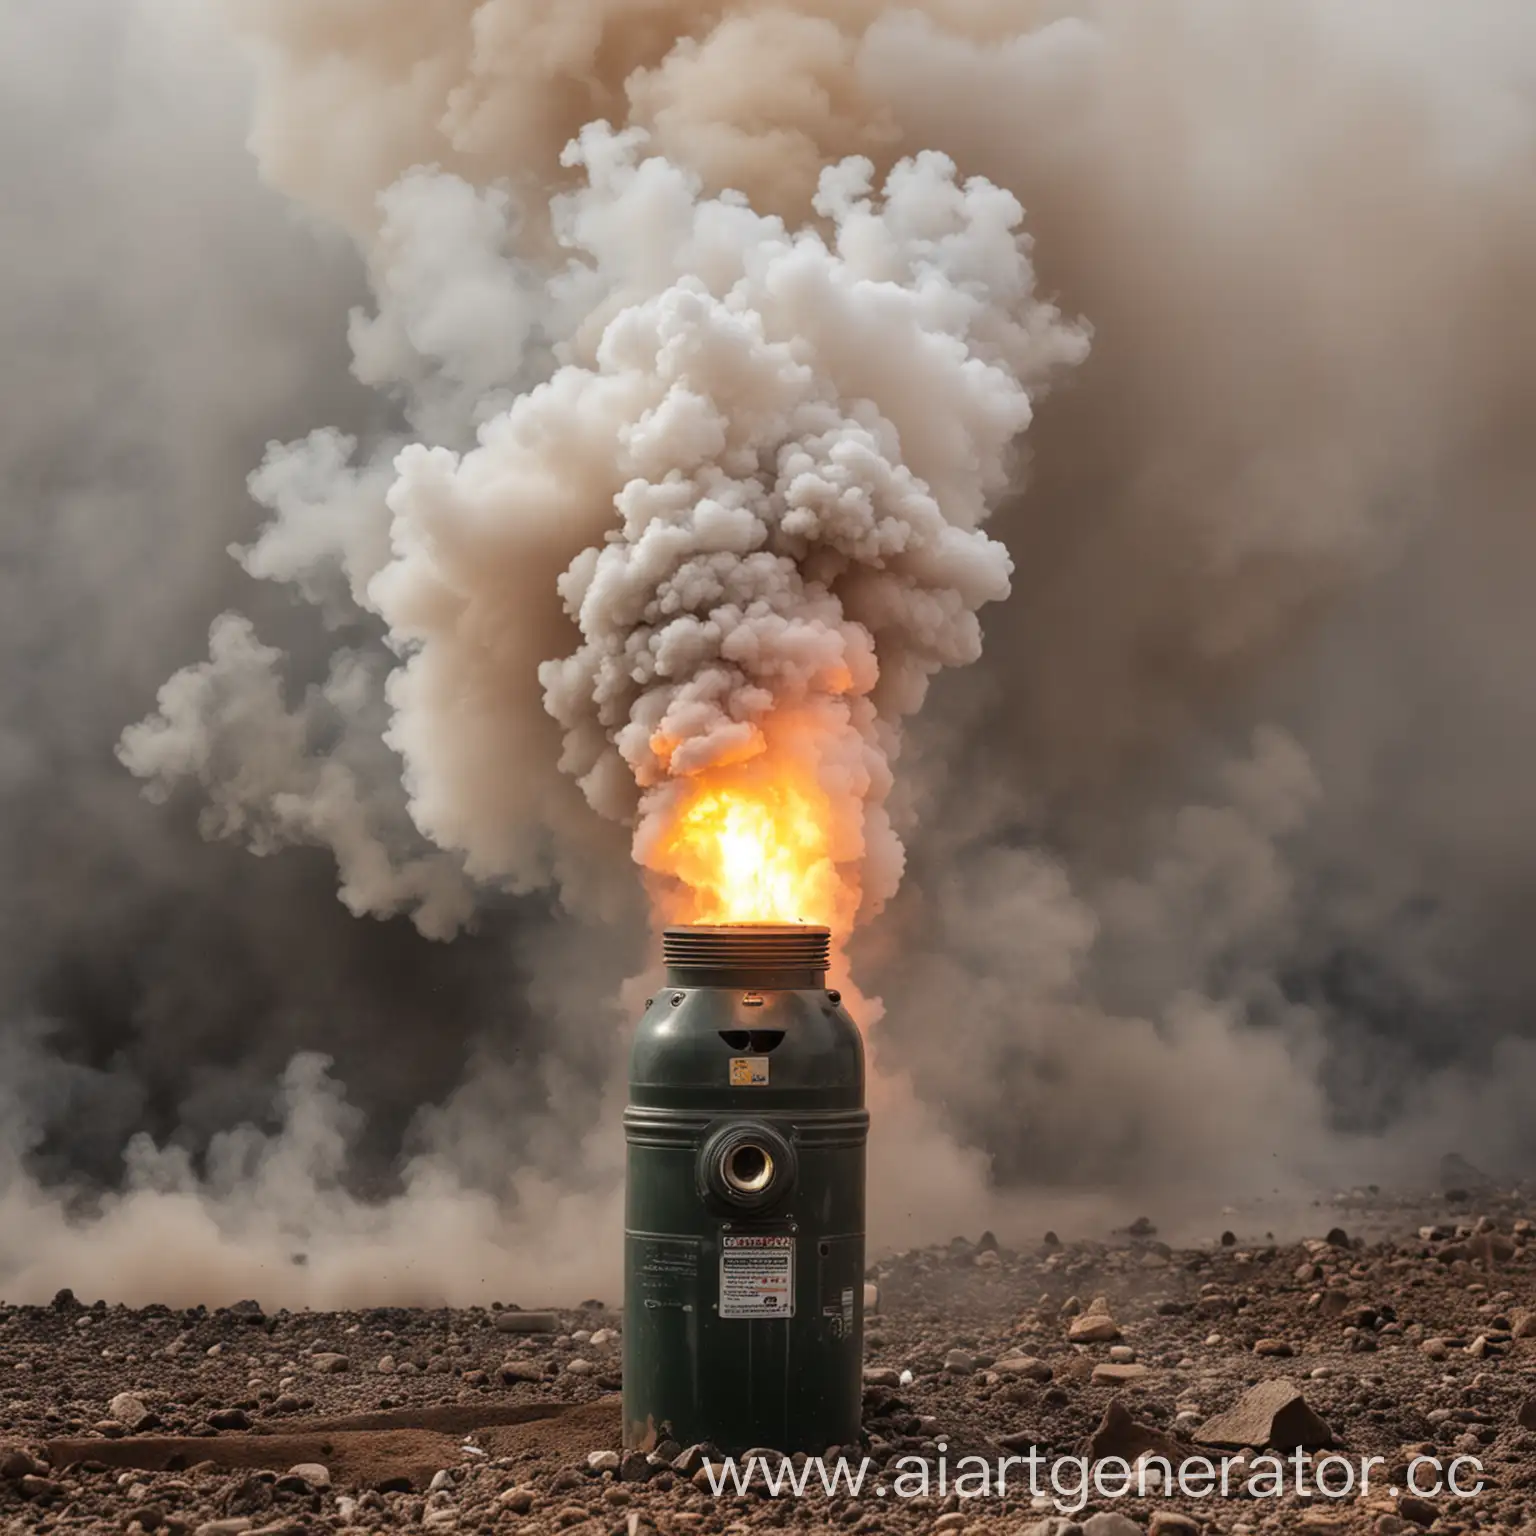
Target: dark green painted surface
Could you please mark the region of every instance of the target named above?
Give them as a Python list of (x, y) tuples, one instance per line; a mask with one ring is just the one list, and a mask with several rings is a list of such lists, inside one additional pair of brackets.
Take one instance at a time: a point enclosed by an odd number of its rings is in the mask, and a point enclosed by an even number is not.
[[(850, 1017), (821, 985), (821, 973), (753, 974), (741, 985), (670, 985), (657, 994), (640, 1023), (632, 1050), (628, 1142), (624, 1380), (626, 1444), (646, 1447), (669, 1437), (684, 1445), (707, 1440), (729, 1454), (756, 1447), (817, 1452), (856, 1441), (860, 1428), (866, 1133), (862, 1041)], [(775, 1156), (777, 1178), (760, 1210), (733, 1205), (700, 1156), (730, 1135), (771, 1146), (781, 1137), (791, 1156)], [(781, 1246), (763, 1254), (731, 1244), (739, 1238), (792, 1239), (793, 1315), (785, 1318), (766, 1302), (773, 1288), (751, 1283), (784, 1261)], [(767, 1060), (767, 1083), (732, 1086), (732, 1058)], [(746, 1281), (731, 1286), (725, 1310), (766, 1308), (747, 1317), (721, 1313), (723, 1256)], [(697, 977), (674, 969), (673, 982)]]

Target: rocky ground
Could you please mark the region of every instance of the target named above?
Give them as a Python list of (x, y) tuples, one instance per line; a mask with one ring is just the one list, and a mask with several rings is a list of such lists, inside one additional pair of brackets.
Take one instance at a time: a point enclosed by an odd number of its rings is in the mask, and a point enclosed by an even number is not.
[[(1536, 1531), (1536, 1242), (1530, 1239), (1535, 1190), (1449, 1194), (1426, 1204), (1362, 1194), (1316, 1208), (1316, 1234), (1301, 1242), (1214, 1232), (1202, 1247), (1171, 1250), (1146, 1221), (1101, 1242), (1041, 1242), (1010, 1252), (986, 1235), (885, 1260), (869, 1272), (880, 1298), (867, 1323), (865, 1447), (876, 1477), (891, 1482), (896, 1457), (923, 1457), (936, 1471), (927, 1497), (712, 1495), (695, 1448), (664, 1446), (653, 1456), (619, 1456), (620, 1316), (596, 1304), (556, 1315), (493, 1309), (266, 1315), (255, 1303), (214, 1311), (88, 1306), (65, 1292), (47, 1306), (0, 1306), (0, 1532), (163, 1532), (173, 1536), (405, 1530), (690, 1536), (768, 1526), (883, 1531), (1185, 1536), (1198, 1532)], [(1185, 1458), (1284, 1448), (1293, 1478), (1296, 1442), (1342, 1455), (1382, 1457), (1368, 1498), (1188, 1497), (1172, 1486), (1129, 1498), (1090, 1497), (1069, 1523), (1056, 1514), (1047, 1471), (1036, 1499), (1025, 1481), (1002, 1496), (963, 1498), (936, 1486), (937, 1459), (1028, 1454)], [(1414, 1500), (1401, 1484), (1408, 1459), (1476, 1456), (1486, 1487), (1474, 1496)]]

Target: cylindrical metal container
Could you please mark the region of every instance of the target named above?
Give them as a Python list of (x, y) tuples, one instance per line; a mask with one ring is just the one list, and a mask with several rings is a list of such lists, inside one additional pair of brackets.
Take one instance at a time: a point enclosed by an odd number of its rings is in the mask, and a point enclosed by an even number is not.
[(631, 1056), (627, 1138), (624, 1444), (645, 1450), (669, 1439), (684, 1446), (708, 1441), (729, 1455), (754, 1447), (815, 1453), (855, 1442), (860, 1431), (867, 1114), (862, 1039), (835, 991), (826, 990), (829, 930), (792, 924), (669, 928), (663, 937), (668, 980), (640, 1021)]

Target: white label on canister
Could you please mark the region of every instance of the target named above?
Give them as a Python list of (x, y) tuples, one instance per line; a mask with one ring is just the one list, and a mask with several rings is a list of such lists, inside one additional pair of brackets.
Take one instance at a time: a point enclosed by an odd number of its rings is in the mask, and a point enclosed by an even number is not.
[(752, 1235), (722, 1234), (719, 1311), (720, 1317), (741, 1318), (791, 1318), (794, 1313), (794, 1237), (785, 1235)]

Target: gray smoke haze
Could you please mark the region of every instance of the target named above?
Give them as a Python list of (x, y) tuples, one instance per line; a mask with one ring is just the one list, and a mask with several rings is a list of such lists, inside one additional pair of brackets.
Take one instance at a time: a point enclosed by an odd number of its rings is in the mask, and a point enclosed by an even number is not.
[[(752, 721), (734, 687), (843, 710), (851, 749), (818, 760), (849, 792), (846, 864), (887, 902), (851, 947), (876, 1063), (875, 1241), (1093, 1220), (1153, 1201), (1174, 1216), (1250, 1191), (1423, 1174), (1449, 1146), (1507, 1173), (1532, 1163), (1531, 745), (1527, 403), (1536, 385), (1536, 19), (1515, 3), (986, 3), (569, 4), (540, 32), (525, 0), (93, 5), (80, 0), (4, 27), (1, 179), (17, 222), (0, 259), (0, 327), (12, 365), (0, 440), (7, 668), (0, 694), (0, 1289), (27, 1297), (64, 1284), (139, 1299), (321, 1301), (611, 1294), (624, 1024), (643, 992), (645, 912), (626, 821), (671, 768), (647, 759), (659, 722), (707, 755)], [(798, 548), (761, 544), (811, 438), (819, 449), (811, 533), (848, 565), (829, 573)], [(938, 517), (972, 540), (966, 572), (890, 561)], [(650, 706), (631, 665), (661, 631), (647, 604), (675, 619), (664, 675), (693, 681)], [(881, 305), (914, 343), (884, 355), (855, 320)], [(860, 669), (860, 629), (888, 668), (889, 707)], [(641, 536), (666, 496), (676, 537), (658, 551)], [(758, 602), (761, 620), (722, 644), (724, 610)]]

